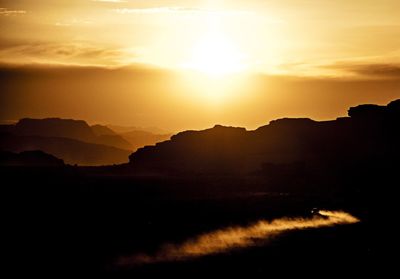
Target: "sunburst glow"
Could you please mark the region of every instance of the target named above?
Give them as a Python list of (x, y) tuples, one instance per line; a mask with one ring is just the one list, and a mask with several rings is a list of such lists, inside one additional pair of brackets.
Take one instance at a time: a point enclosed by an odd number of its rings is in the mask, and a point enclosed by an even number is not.
[(201, 72), (213, 76), (219, 76), (228, 74), (241, 72), (246, 68), (244, 59), (245, 55), (238, 49), (233, 41), (221, 34), (211, 34), (204, 37), (199, 41), (197, 42), (192, 51), (191, 56), (184, 65), (185, 68)]

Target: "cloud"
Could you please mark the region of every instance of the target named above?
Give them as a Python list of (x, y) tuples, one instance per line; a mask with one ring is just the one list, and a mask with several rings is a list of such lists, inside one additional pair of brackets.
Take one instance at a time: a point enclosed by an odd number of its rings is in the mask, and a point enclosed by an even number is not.
[(112, 3), (125, 3), (128, 1), (124, 0), (92, 0), (93, 2), (97, 2)]
[(10, 16), (23, 15), (27, 13), (25, 10), (12, 10), (5, 8), (0, 8), (0, 16)]
[(62, 43), (30, 42), (24, 43), (13, 43), (5, 44), (0, 50), (0, 62), (7, 63), (25, 63), (23, 64), (36, 63), (82, 65), (100, 65), (111, 66), (124, 64), (124, 60), (127, 57), (134, 57), (134, 54), (130, 50), (94, 45), (82, 42)]
[(330, 69), (337, 70), (354, 75), (361, 77), (382, 79), (380, 78), (389, 78), (389, 79), (393, 78), (397, 79), (400, 78), (400, 64), (394, 63), (393, 64), (389, 63), (334, 63), (336, 64), (324, 66), (324, 68)]
[(68, 27), (78, 25), (88, 25), (93, 24), (93, 21), (89, 20), (85, 20), (79, 19), (74, 18), (74, 19), (68, 21), (64, 21), (56, 22), (55, 25), (57, 26)]
[(353, 216), (345, 212), (339, 211), (319, 211), (320, 214), (310, 218), (283, 218), (274, 220), (270, 222), (262, 220), (255, 224), (245, 227), (231, 227), (200, 235), (179, 245), (167, 244), (162, 247), (155, 255), (139, 254), (129, 257), (120, 258), (116, 265), (123, 266), (130, 266), (148, 264), (160, 262), (177, 261), (184, 260), (214, 254), (226, 252), (234, 249), (250, 247), (273, 236), (290, 231), (333, 226), (344, 224), (352, 224), (361, 221)]
[(231, 16), (249, 14), (253, 14), (253, 12), (241, 10), (223, 10), (203, 9), (199, 8), (179, 7), (156, 7), (152, 8), (122, 8), (114, 9), (115, 12), (121, 14), (187, 14), (191, 15), (206, 14), (211, 14)]

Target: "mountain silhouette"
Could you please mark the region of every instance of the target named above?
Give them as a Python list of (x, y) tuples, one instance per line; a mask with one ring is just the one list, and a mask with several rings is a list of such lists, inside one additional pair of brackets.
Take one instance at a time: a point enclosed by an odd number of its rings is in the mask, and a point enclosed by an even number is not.
[(121, 136), (129, 142), (134, 150), (147, 145), (153, 145), (159, 142), (161, 142), (170, 139), (171, 135), (169, 134), (155, 134), (147, 131), (137, 130), (133, 130), (131, 131), (122, 133)]
[(0, 166), (24, 166), (35, 167), (33, 166), (39, 167), (60, 166), (64, 166), (63, 160), (57, 158), (40, 150), (34, 151), (26, 151), (19, 153), (0, 151)]
[(130, 163), (134, 168), (155, 170), (167, 172), (200, 174), (225, 173), (245, 174), (269, 172), (274, 168), (270, 166), (281, 166), (287, 170), (291, 166), (305, 166), (309, 169), (328, 169), (332, 166), (349, 166), (369, 162), (394, 160), (400, 153), (400, 100), (396, 100), (386, 106), (368, 105), (361, 105), (349, 109), (349, 116), (330, 121), (316, 121), (309, 119), (293, 119), (287, 118), (275, 120), (253, 131), (248, 131), (244, 128), (226, 127), (218, 125), (210, 129), (199, 131), (185, 131), (172, 136), (170, 140), (141, 148), (130, 156)]
[(144, 127), (130, 126), (126, 126), (114, 125), (111, 124), (106, 126), (118, 134), (122, 134), (127, 133), (134, 131), (141, 131), (150, 133), (156, 135), (164, 135), (171, 134), (170, 131), (165, 130), (157, 127)]
[(98, 124), (96, 125), (92, 125), (91, 128), (94, 133), (98, 136), (111, 136), (118, 135), (118, 134), (108, 127), (103, 125), (98, 125)]
[[(347, 263), (358, 272), (372, 259), (381, 254), (381, 247), (392, 247), (394, 242), (384, 228), (388, 214), (394, 212), (390, 206), (396, 204), (400, 150), (400, 99), (385, 106), (361, 105), (350, 108), (347, 116), (330, 121), (316, 121), (305, 118), (294, 119), (286, 118), (275, 120), (251, 132), (243, 128), (218, 126), (200, 131), (184, 131), (163, 142), (141, 148), (135, 152), (64, 137), (68, 134), (20, 135), (13, 133), (14, 125), (0, 125), (0, 148), (11, 152), (0, 152), (0, 168), (6, 205), (12, 212), (11, 218), (6, 218), (6, 227), (11, 229), (8, 238), (15, 241), (11, 251), (34, 251), (34, 257), (27, 257), (23, 252), (17, 267), (31, 263), (40, 267), (45, 262), (57, 272), (69, 271), (115, 277), (140, 277), (163, 276), (168, 271), (183, 270), (185, 274), (200, 270), (238, 273), (230, 267), (238, 265), (246, 276), (253, 270), (270, 276), (272, 266), (279, 266), (278, 272), (292, 264), (308, 268), (309, 263), (327, 270), (334, 264)], [(133, 265), (126, 270), (114, 265), (117, 258), (150, 260), (165, 255), (164, 251), (185, 250), (179, 243), (196, 243), (215, 231), (217, 239), (229, 227), (229, 237), (235, 240), (236, 231), (241, 240), (243, 226), (283, 219), (322, 220), (319, 208), (350, 213), (361, 221), (356, 224), (304, 230), (286, 233), (243, 249), (187, 260)], [(114, 135), (105, 127), (90, 127), (95, 137)], [(62, 161), (52, 156), (62, 157), (67, 164), (98, 165), (121, 163), (115, 166), (93, 167), (62, 166)], [(38, 151), (18, 152), (41, 149), (49, 154)]]
[(30, 150), (41, 150), (62, 159), (68, 164), (89, 165), (105, 165), (125, 163), (132, 149), (131, 144), (123, 138), (105, 126), (97, 125), (91, 127), (86, 122), (82, 120), (62, 119), (58, 118), (36, 119), (25, 118), (13, 125), (2, 125), (0, 128), (0, 149), (5, 151), (20, 152)]
[(15, 134), (23, 136), (31, 136), (54, 137), (58, 137), (69, 138), (87, 142), (92, 142), (95, 140), (96, 136), (90, 127), (85, 121), (81, 120), (63, 119), (57, 118), (35, 119), (25, 118), (18, 121), (15, 126), (14, 131)]
[(130, 143), (107, 127), (99, 125), (89, 126), (84, 120), (63, 119), (57, 118), (35, 119), (26, 118), (20, 120), (15, 126), (13, 133), (17, 135), (26, 136), (58, 137), (74, 139), (85, 142), (106, 145), (128, 150), (133, 150)]
[(128, 157), (131, 151), (127, 150), (119, 149), (115, 147), (104, 145), (89, 143), (68, 138), (56, 137), (26, 136), (18, 136), (10, 134), (0, 136), (0, 143), (1, 149), (5, 151), (18, 152), (33, 150), (41, 150), (64, 160), (67, 164), (90, 165), (106, 165), (126, 163), (128, 161)]
[(54, 118), (37, 119), (25, 118), (13, 125), (0, 125), (0, 150), (19, 152), (29, 150), (41, 150), (63, 159), (69, 164), (90, 165), (105, 165), (127, 163), (129, 155), (132, 151), (144, 146), (168, 139), (170, 135), (158, 135), (143, 131), (132, 131), (121, 134), (115, 132), (107, 126), (101, 125), (97, 125), (89, 126), (85, 121), (81, 120)]

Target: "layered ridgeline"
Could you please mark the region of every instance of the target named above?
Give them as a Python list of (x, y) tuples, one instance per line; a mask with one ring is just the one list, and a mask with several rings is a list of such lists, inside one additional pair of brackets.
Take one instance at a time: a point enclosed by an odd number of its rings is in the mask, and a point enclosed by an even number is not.
[(400, 154), (400, 100), (396, 100), (386, 106), (370, 105), (362, 105), (350, 108), (348, 112), (349, 116), (330, 121), (314, 121), (310, 119), (281, 119), (273, 121), (253, 131), (248, 131), (243, 128), (225, 127), (218, 125), (210, 129), (199, 131), (185, 131), (173, 136), (171, 140), (159, 143), (154, 146), (147, 146), (138, 150), (130, 156), (130, 165), (139, 170), (149, 170), (172, 173), (203, 174), (248, 174), (267, 175), (271, 174), (275, 177), (296, 176), (296, 172), (302, 174), (298, 177), (304, 177), (308, 170), (319, 174), (336, 169), (340, 169), (344, 172), (363, 165), (378, 164), (382, 167), (389, 165), (396, 161)]
[[(365, 165), (379, 164), (381, 167), (398, 165), (396, 158), (400, 155), (400, 100), (396, 100), (386, 106), (370, 105), (361, 105), (349, 109), (349, 116), (330, 121), (314, 121), (310, 119), (278, 119), (251, 132), (241, 128), (226, 127), (218, 125), (210, 129), (199, 131), (185, 131), (173, 136), (168, 141), (169, 135), (159, 135), (146, 131), (123, 129), (116, 132), (109, 127), (99, 125), (89, 126), (85, 121), (54, 118), (44, 119), (22, 119), (15, 125), (0, 125), (0, 151), (19, 153), (25, 151), (40, 150), (61, 159), (67, 164), (90, 165), (101, 165), (122, 164), (130, 161), (130, 173), (145, 171), (183, 174), (244, 174), (271, 175), (278, 178), (300, 175), (303, 177), (307, 171), (322, 173), (333, 168), (347, 170)], [(132, 150), (145, 145), (132, 154)]]
[(16, 125), (2, 125), (0, 131), (0, 151), (21, 152), (31, 150), (40, 150), (64, 160), (67, 164), (90, 165), (106, 165), (126, 163), (130, 154), (139, 147), (149, 144), (154, 144), (156, 141), (149, 140), (142, 142), (144, 145), (139, 145), (135, 142), (131, 143), (128, 139), (110, 129), (106, 126), (98, 125), (89, 126), (85, 121), (79, 120), (52, 118), (41, 119), (32, 119), (26, 118), (20, 120)]

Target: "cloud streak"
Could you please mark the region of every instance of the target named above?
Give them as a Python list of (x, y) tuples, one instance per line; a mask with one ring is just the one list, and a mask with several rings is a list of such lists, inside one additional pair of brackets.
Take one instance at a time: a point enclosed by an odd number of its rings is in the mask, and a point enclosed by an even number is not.
[(123, 257), (118, 260), (117, 265), (122, 267), (126, 267), (147, 264), (162, 262), (179, 261), (214, 254), (226, 252), (234, 249), (250, 247), (273, 236), (290, 231), (309, 229), (314, 228), (327, 227), (344, 224), (352, 224), (361, 221), (354, 216), (342, 211), (320, 211), (319, 214), (311, 218), (286, 218), (276, 219), (270, 222), (262, 220), (252, 225), (245, 227), (231, 227), (200, 235), (194, 238), (177, 245), (171, 244), (167, 244), (162, 247), (154, 255), (144, 254), (137, 254), (130, 257)]
[(178, 7), (155, 7), (153, 8), (122, 8), (114, 9), (115, 12), (121, 14), (183, 14), (196, 15), (207, 14), (224, 15), (228, 16), (241, 15), (249, 15), (253, 14), (253, 12), (241, 10), (222, 10), (202, 9), (198, 8)]
[(5, 8), (0, 8), (0, 16), (10, 16), (23, 15), (27, 13), (25, 10), (12, 10)]
[(93, 21), (89, 20), (85, 20), (79, 19), (74, 18), (74, 19), (67, 21), (60, 21), (55, 23), (56, 26), (68, 27), (78, 25), (89, 25), (93, 24)]
[(128, 1), (124, 0), (93, 0), (91, 1), (96, 2), (111, 3), (125, 3)]
[(81, 42), (74, 42), (62, 44), (60, 43), (34, 42), (19, 43), (11, 44), (0, 49), (0, 62), (7, 63), (15, 63), (18, 61), (25, 63), (69, 64), (86, 65), (103, 65), (108, 66), (124, 64), (124, 60), (128, 57), (134, 57), (134, 54), (128, 52), (130, 50), (102, 46)]
[(400, 78), (400, 64), (379, 63), (369, 64), (364, 63), (356, 64), (343, 64), (337, 63), (339, 64), (331, 65), (325, 67), (331, 69), (339, 70), (360, 76), (371, 78)]

